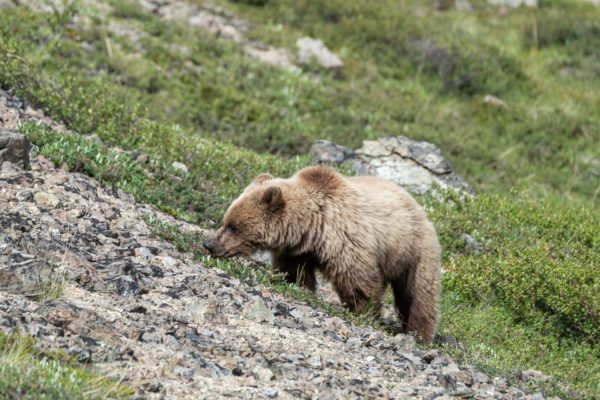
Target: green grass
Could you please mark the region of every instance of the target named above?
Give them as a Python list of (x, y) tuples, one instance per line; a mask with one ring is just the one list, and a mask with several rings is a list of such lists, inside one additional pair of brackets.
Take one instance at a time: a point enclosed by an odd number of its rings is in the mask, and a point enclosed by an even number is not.
[[(503, 192), (518, 184), (538, 198), (553, 194), (572, 201), (599, 204), (600, 185), (593, 178), (600, 149), (589, 144), (599, 141), (600, 76), (595, 48), (600, 11), (590, 6), (567, 7), (558, 2), (543, 6), (537, 15), (538, 50), (531, 45), (532, 13), (524, 8), (500, 18), (496, 9), (478, 3), (475, 13), (439, 12), (421, 2), (295, 1), (270, 2), (262, 7), (222, 2), (255, 23), (249, 35), (294, 50), (295, 39), (307, 33), (321, 38), (344, 58), (346, 65), (343, 80), (324, 74), (316, 81), (308, 73), (298, 74), (281, 71), (248, 59), (238, 45), (143, 12), (125, 2), (117, 2), (110, 19), (134, 26), (141, 34), (138, 44), (110, 32), (107, 22), (85, 7), (71, 9), (83, 16), (92, 15), (85, 30), (66, 24), (70, 12), (47, 18), (20, 7), (2, 13), (2, 49), (28, 59), (34, 76), (55, 81), (54, 88), (43, 90), (21, 73), (24, 68), (5, 58), (4, 85), (20, 87), (47, 109), (85, 133), (94, 132), (126, 147), (140, 147), (151, 137), (134, 128), (128, 114), (139, 114), (161, 123), (176, 124), (191, 135), (228, 142), (258, 151), (289, 155), (304, 153), (313, 139), (328, 138), (355, 147), (364, 139), (401, 134), (438, 143), (455, 167), (479, 190)], [(152, 140), (163, 140), (163, 151), (173, 152), (188, 145), (165, 140), (169, 135), (158, 133)], [(510, 107), (500, 110), (483, 102), (485, 94), (500, 96)], [(109, 87), (113, 101), (97, 101), (99, 82)], [(423, 39), (434, 43), (436, 56), (422, 50)], [(572, 21), (583, 21), (581, 28)], [(83, 115), (74, 109), (86, 109)]]
[(133, 390), (118, 383), (89, 373), (77, 366), (75, 362), (65, 355), (60, 353), (43, 353), (36, 349), (34, 340), (25, 336), (0, 334), (0, 394), (3, 399), (27, 400), (62, 399), (124, 399), (129, 398), (134, 394)]
[[(324, 135), (354, 146), (361, 138), (397, 134), (432, 141), (442, 148), (458, 171), (480, 190), (502, 192), (519, 184), (537, 197), (555, 193), (570, 201), (577, 199), (598, 203), (600, 187), (593, 174), (591, 160), (600, 157), (600, 146), (590, 146), (600, 140), (599, 122), (600, 96), (600, 62), (597, 51), (600, 26), (600, 8), (573, 1), (545, 1), (536, 13), (525, 7), (502, 14), (484, 1), (473, 1), (474, 12), (436, 11), (432, 3), (413, 0), (399, 2), (391, 0), (375, 2), (366, 1), (285, 0), (269, 2), (262, 8), (237, 3), (233, 6), (239, 15), (255, 23), (251, 35), (272, 44), (295, 50), (295, 39), (307, 35), (320, 38), (345, 60), (345, 79), (341, 82), (324, 80), (322, 86), (336, 88), (338, 99), (330, 104), (331, 117), (322, 120), (340, 132), (339, 137), (324, 131)], [(508, 103), (508, 109), (498, 109), (483, 103), (482, 98), (487, 94), (498, 96)], [(435, 54), (425, 52), (417, 45), (425, 40), (435, 44)], [(345, 121), (334, 115), (340, 105), (347, 115)], [(534, 26), (539, 34), (537, 48), (531, 43)], [(369, 120), (357, 120), (363, 110), (368, 110)], [(352, 103), (344, 102), (346, 94), (353, 97)]]
[[(456, 337), (464, 346), (458, 348), (437, 343), (442, 350), (492, 373), (512, 377), (520, 370), (535, 368), (555, 377), (546, 390), (569, 397), (600, 397), (599, 328), (600, 256), (598, 203), (600, 190), (595, 163), (600, 159), (600, 63), (597, 52), (599, 9), (563, 1), (544, 2), (537, 12), (525, 9), (511, 10), (503, 16), (483, 1), (471, 1), (477, 9), (473, 13), (436, 12), (428, 2), (348, 2), (340, 1), (269, 1), (258, 7), (241, 2), (221, 4), (255, 23), (249, 36), (293, 50), (296, 38), (306, 34), (318, 37), (342, 56), (346, 65), (342, 79), (322, 73), (318, 81), (311, 78), (318, 70), (300, 74), (279, 71), (247, 59), (237, 45), (173, 23), (166, 23), (122, 1), (108, 18), (132, 25), (143, 33), (138, 45), (107, 31), (107, 22), (86, 8), (73, 7), (49, 17), (38, 15), (21, 6), (0, 14), (0, 82), (74, 130), (90, 136), (59, 134), (37, 124), (25, 124), (21, 130), (54, 162), (134, 194), (138, 201), (149, 203), (179, 218), (209, 227), (218, 221), (230, 201), (258, 173), (267, 171), (285, 177), (309, 162), (302, 154), (313, 139), (326, 138), (356, 147), (361, 140), (396, 134), (434, 141), (480, 193), (471, 202), (423, 200), (437, 227), (444, 250), (445, 277), (440, 335)], [(262, 284), (356, 323), (370, 323), (368, 317), (355, 316), (318, 300), (294, 285), (288, 285), (270, 271), (206, 257), (197, 252), (198, 259), (253, 284)], [(194, 249), (199, 240), (150, 220), (156, 232), (186, 250)], [(451, 69), (435, 64), (418, 45), (428, 38)], [(469, 233), (484, 246), (481, 255), (468, 252), (459, 234)], [(67, 23), (75, 12), (91, 18), (87, 29), (81, 29)], [(486, 93), (500, 96), (509, 107), (498, 109), (481, 101)], [(170, 164), (183, 161), (190, 169), (187, 175), (176, 172)], [(147, 164), (134, 161), (141, 152), (150, 156)]]

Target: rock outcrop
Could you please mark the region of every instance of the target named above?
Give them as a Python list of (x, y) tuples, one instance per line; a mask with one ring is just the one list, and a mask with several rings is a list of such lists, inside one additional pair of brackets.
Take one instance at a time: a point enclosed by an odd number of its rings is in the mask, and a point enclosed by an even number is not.
[(423, 194), (431, 190), (436, 185), (443, 188), (450, 188), (471, 194), (472, 190), (468, 184), (453, 171), (449, 163), (442, 155), (438, 147), (431, 143), (422, 141), (414, 141), (402, 136), (396, 137), (384, 137), (374, 141), (364, 141), (363, 146), (355, 151), (328, 141), (319, 141), (314, 143), (310, 149), (314, 164), (327, 164), (340, 165), (347, 162), (356, 173), (363, 175), (376, 175), (392, 180), (412, 192), (418, 194)]

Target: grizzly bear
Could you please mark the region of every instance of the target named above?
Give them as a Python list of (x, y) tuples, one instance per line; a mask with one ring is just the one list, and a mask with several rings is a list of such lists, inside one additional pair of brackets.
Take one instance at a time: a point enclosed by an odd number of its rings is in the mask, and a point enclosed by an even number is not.
[(327, 167), (311, 166), (301, 170), (289, 179), (275, 178), (269, 174), (260, 174), (231, 205), (224, 216), (223, 223), (212, 238), (205, 241), (204, 245), (211, 255), (222, 257), (249, 255), (258, 250), (271, 251), (273, 267), (285, 274), (286, 281), (300, 284), (312, 291), (316, 290), (317, 283), (315, 272), (319, 271), (326, 280), (330, 281), (344, 305), (351, 310), (364, 311), (370, 308), (378, 315), (387, 285), (391, 284), (397, 311), (404, 331), (416, 331), (427, 344), (432, 341), (438, 318), (438, 302), (440, 294), (440, 248), (435, 229), (418, 203), (403, 189), (394, 183), (381, 178), (369, 176), (346, 177)]

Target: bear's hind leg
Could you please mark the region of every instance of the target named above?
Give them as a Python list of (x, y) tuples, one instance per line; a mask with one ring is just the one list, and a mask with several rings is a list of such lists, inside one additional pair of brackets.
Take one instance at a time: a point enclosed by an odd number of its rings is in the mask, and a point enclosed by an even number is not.
[(402, 325), (401, 332), (406, 332), (407, 323), (410, 317), (410, 313), (412, 304), (412, 297), (407, 286), (408, 271), (405, 271), (401, 277), (391, 281), (391, 284), (396, 310), (398, 314), (399, 321)]
[(415, 331), (423, 338), (424, 342), (428, 344), (432, 341), (435, 331), (438, 319), (439, 283), (439, 266), (437, 260), (432, 260), (422, 259), (416, 267), (404, 268), (404, 275), (392, 281), (392, 288), (397, 310), (407, 332)]

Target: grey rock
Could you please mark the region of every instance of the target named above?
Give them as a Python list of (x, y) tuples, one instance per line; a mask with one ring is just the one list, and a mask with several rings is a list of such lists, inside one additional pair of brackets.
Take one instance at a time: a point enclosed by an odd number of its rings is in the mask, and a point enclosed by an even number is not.
[(413, 141), (401, 135), (396, 137), (385, 137), (381, 138), (376, 141), (365, 141), (362, 148), (357, 150), (357, 154), (375, 158), (386, 157), (396, 154), (402, 158), (411, 160), (435, 174), (441, 175), (450, 173), (452, 170), (448, 161), (444, 159), (438, 147), (431, 143), (422, 141)]
[(300, 310), (296, 309), (289, 311), (289, 314), (296, 319), (300, 320), (303, 319), (304, 315)]
[(255, 377), (257, 379), (261, 382), (267, 382), (271, 381), (274, 376), (274, 374), (269, 368), (265, 368), (260, 366), (256, 366), (252, 371), (252, 373)]
[(297, 40), (296, 44), (298, 48), (298, 61), (302, 64), (310, 64), (315, 63), (321, 67), (330, 70), (335, 70), (340, 71), (343, 67), (343, 63), (341, 59), (327, 48), (321, 40), (308, 37), (302, 37)]
[(484, 248), (485, 247), (470, 235), (466, 233), (462, 233), (460, 237), (465, 243), (465, 247), (468, 252), (475, 254), (479, 254), (483, 252)]
[(526, 370), (521, 372), (519, 375), (519, 379), (529, 382), (546, 382), (552, 379), (548, 376), (547, 376), (540, 371), (536, 370)]
[(278, 393), (277, 389), (271, 388), (269, 388), (264, 390), (264, 395), (269, 398), (276, 398), (278, 397)]
[(7, 161), (17, 165), (21, 168), (28, 169), (30, 168), (30, 161), (29, 156), (31, 145), (27, 138), (17, 132), (0, 128), (0, 165), (5, 161)]
[(410, 191), (417, 194), (423, 194), (431, 190), (436, 186), (455, 189), (471, 195), (472, 191), (468, 184), (453, 171), (450, 164), (443, 156), (439, 148), (432, 143), (421, 141), (414, 141), (403, 136), (383, 137), (373, 141), (364, 141), (362, 147), (354, 151), (327, 141), (319, 141), (314, 143), (311, 149), (314, 164), (331, 164), (336, 165), (348, 163), (358, 175), (371, 175), (380, 176), (395, 182)]
[(24, 191), (18, 194), (17, 199), (18, 201), (23, 202), (27, 202), (33, 200), (33, 194), (31, 191), (27, 190)]
[(266, 322), (273, 323), (275, 319), (273, 312), (267, 307), (262, 299), (254, 295), (249, 302), (245, 305), (243, 313), (245, 317), (251, 320), (262, 322)]
[(39, 208), (46, 210), (53, 209), (57, 207), (60, 203), (60, 199), (55, 195), (51, 193), (47, 192), (38, 192), (33, 196), (36, 204)]
[(180, 162), (173, 162), (171, 166), (175, 170), (179, 173), (184, 175), (188, 174), (189, 171), (187, 166), (184, 164)]
[(135, 249), (135, 255), (140, 257), (149, 259), (154, 257), (154, 256), (150, 250), (148, 248), (144, 247), (139, 247)]
[(487, 94), (489, 95), (484, 96), (483, 102), (494, 107), (502, 109), (508, 108), (508, 104), (503, 100), (495, 96), (491, 95)]
[(469, 0), (455, 0), (455, 7), (457, 11), (460, 11), (469, 12), (473, 10), (473, 7)]
[(0, 0), (0, 9), (7, 8), (12, 8), (16, 6), (16, 5), (13, 1), (9, 0)]
[(252, 58), (264, 63), (277, 67), (291, 71), (299, 71), (299, 68), (293, 63), (291, 55), (287, 49), (271, 47), (272, 46), (264, 46), (253, 42), (249, 42), (244, 47), (244, 52)]
[(310, 152), (312, 159), (312, 163), (315, 164), (338, 165), (354, 156), (354, 151), (351, 149), (326, 140), (319, 140), (311, 145)]

